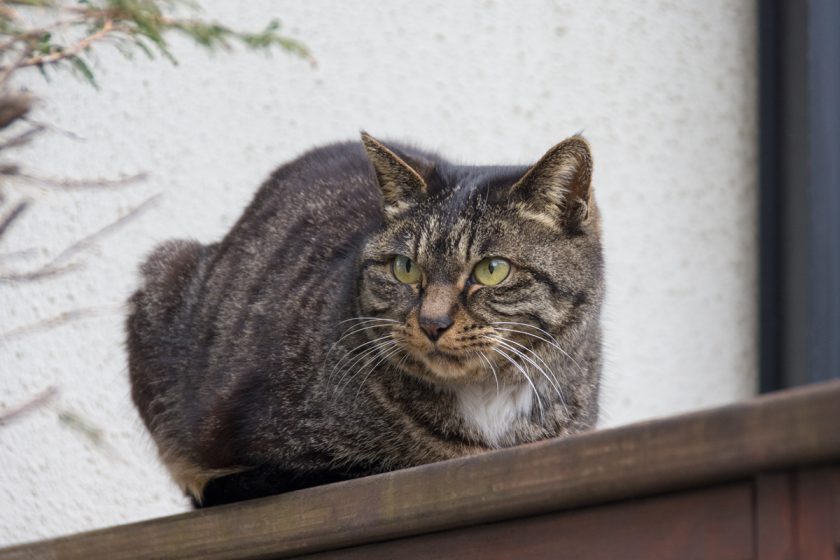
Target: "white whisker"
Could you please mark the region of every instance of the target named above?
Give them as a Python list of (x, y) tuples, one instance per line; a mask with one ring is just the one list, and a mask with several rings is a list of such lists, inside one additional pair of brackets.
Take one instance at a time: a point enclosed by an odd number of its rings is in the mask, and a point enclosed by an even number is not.
[(500, 390), (499, 380), (495, 368), (487, 357), (479, 349), (477, 352), (478, 354), (490, 368), (490, 370), (492, 373), (495, 381), (497, 392), (497, 397), (499, 396)]
[(530, 324), (513, 322), (493, 322), (492, 325), (510, 324), (523, 326), (535, 329), (547, 335), (551, 339), (549, 340), (531, 333), (514, 329), (494, 327), (497, 330), (517, 333), (532, 337), (547, 343), (558, 350), (560, 352), (567, 358), (582, 372), (583, 370), (579, 363), (565, 350), (559, 345), (559, 341), (549, 333), (540, 328)]
[[(557, 383), (556, 376), (550, 366), (535, 352), (531, 349), (523, 345), (499, 335), (495, 335), (491, 340), (498, 342), (517, 355), (524, 359), (537, 369), (554, 389), (567, 415), (568, 415), (568, 409), (562, 391)], [(551, 376), (540, 366), (526, 355), (512, 346), (513, 345), (519, 347), (535, 356), (552, 374)]]
[(344, 391), (360, 373), (364, 371), (382, 356), (382, 351), (390, 352), (397, 343), (386, 343), (373, 349), (373, 355), (368, 357), (360, 367), (359, 369), (353, 370), (352, 368), (348, 368), (337, 382), (335, 388), (337, 394)]
[(505, 339), (498, 337), (494, 338), (484, 337), (504, 346), (507, 349), (526, 361), (546, 378), (549, 383), (555, 390), (558, 394), (558, 396), (562, 398), (559, 388), (555, 385), (551, 379), (541, 367), (529, 357), (514, 347)]
[(492, 350), (502, 356), (512, 364), (524, 377), (529, 384), (537, 401), (539, 408), (542, 422), (544, 423), (544, 408), (538, 392), (533, 382), (522, 367), (522, 366), (500, 349), (493, 347)]
[(356, 317), (344, 320), (337, 323), (339, 325), (348, 322), (352, 321), (373, 320), (377, 320), (398, 323), (399, 321), (392, 319), (377, 317), (370, 317), (362, 316), (360, 317)]
[(337, 368), (348, 358), (354, 353), (358, 350), (376, 343), (383, 340), (392, 339), (394, 334), (389, 334), (372, 340), (371, 340), (361, 344), (346, 352), (337, 362), (333, 367), (327, 379), (331, 380), (336, 372)]
[[(392, 356), (400, 352), (405, 351), (400, 347), (392, 349), (385, 354), (380, 357), (369, 369), (360, 383), (356, 393), (353, 400), (353, 406), (355, 406), (355, 403), (365, 383), (370, 376), (376, 369), (380, 363)], [(353, 377), (357, 377), (358, 373), (353, 375)]]
[(377, 324), (359, 327), (359, 325), (354, 325), (349, 329), (353, 329), (351, 332), (343, 331), (347, 334), (343, 334), (332, 346), (328, 354), (342, 341), (348, 337), (359, 332), (362, 332), (366, 330), (378, 328), (389, 328), (393, 326), (392, 324), (388, 323), (382, 324)]
[(361, 361), (366, 360), (364, 364), (360, 367), (364, 367), (371, 362), (370, 361), (375, 359), (379, 352), (384, 348), (390, 348), (398, 343), (395, 341), (384, 341), (386, 342), (381, 342), (367, 350), (356, 358), (353, 362), (346, 365), (342, 368), (340, 377), (337, 381), (336, 385), (339, 386), (345, 378), (354, 368)]

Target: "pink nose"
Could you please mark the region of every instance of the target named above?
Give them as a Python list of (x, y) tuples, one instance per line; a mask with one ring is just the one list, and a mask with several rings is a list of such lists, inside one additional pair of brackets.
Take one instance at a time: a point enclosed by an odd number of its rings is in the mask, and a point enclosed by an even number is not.
[(441, 317), (420, 317), (420, 325), (423, 330), (431, 341), (435, 341), (439, 339), (442, 334), (446, 330), (452, 325), (453, 321), (452, 317), (446, 316)]

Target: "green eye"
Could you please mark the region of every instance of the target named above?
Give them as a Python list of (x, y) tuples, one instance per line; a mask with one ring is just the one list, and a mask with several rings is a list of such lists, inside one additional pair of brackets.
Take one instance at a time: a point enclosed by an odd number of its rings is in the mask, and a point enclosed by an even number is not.
[(491, 257), (482, 260), (476, 265), (473, 271), (474, 278), (481, 284), (489, 286), (493, 286), (502, 282), (508, 275), (510, 271), (510, 263), (504, 259), (495, 257)]
[(398, 254), (392, 261), (392, 271), (396, 279), (405, 284), (415, 284), (419, 282), (421, 278), (421, 270), (417, 264), (409, 258)]

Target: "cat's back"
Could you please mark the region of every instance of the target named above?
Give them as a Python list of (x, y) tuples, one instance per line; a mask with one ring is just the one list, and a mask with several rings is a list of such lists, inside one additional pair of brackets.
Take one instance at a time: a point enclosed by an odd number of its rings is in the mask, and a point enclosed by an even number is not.
[(239, 220), (218, 246), (204, 282), (203, 303), (205, 321), (215, 321), (220, 329), (228, 332), (239, 331), (247, 325), (242, 322), (261, 314), (279, 321), (272, 328), (284, 330), (291, 326), (287, 311), (308, 311), (316, 300), (333, 310), (339, 302), (336, 298), (350, 283), (358, 252), (366, 237), (381, 224), (381, 204), (374, 176), (359, 142), (346, 142), (316, 148), (281, 166), (265, 181)]
[(251, 255), (279, 250), (281, 245), (287, 249), (308, 250), (310, 246), (337, 240), (335, 234), (341, 231), (340, 239), (357, 230), (367, 230), (376, 226), (379, 219), (379, 205), (376, 184), (362, 148), (358, 142), (346, 142), (316, 148), (281, 166), (264, 182), (239, 220), (221, 243), (219, 257), (223, 258), (229, 252), (241, 251)]
[(170, 240), (155, 248), (141, 268), (141, 286), (131, 298), (132, 309), (127, 321), (129, 365), (133, 396), (144, 420), (157, 439), (165, 438), (159, 430), (194, 434), (215, 392), (235, 378), (246, 376), (252, 364), (275, 364), (277, 370), (307, 372), (306, 356), (320, 356), (332, 315), (341, 314), (348, 304), (348, 275), (352, 275), (359, 246), (381, 220), (380, 199), (373, 174), (361, 144), (347, 142), (314, 149), (279, 167), (262, 185), (235, 226), (219, 243), (204, 245), (194, 241)]

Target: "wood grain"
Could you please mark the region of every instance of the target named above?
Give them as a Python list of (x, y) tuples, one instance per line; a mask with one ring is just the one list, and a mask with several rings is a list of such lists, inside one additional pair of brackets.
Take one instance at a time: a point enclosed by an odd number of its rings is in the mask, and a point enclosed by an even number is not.
[(810, 469), (796, 474), (796, 536), (798, 558), (804, 560), (837, 560), (837, 543), (835, 539), (836, 522), (834, 518), (837, 496), (833, 493), (832, 478), (837, 475), (838, 469)]
[(833, 495), (834, 505), (834, 533), (835, 545), (838, 551), (838, 559), (840, 560), (840, 468), (834, 468), (831, 478), (832, 480), (831, 491)]
[(794, 478), (791, 473), (783, 473), (763, 474), (756, 477), (755, 484), (755, 547), (757, 560), (795, 560), (795, 503)]
[(840, 432), (836, 420), (840, 405), (840, 380), (765, 396), (748, 402), (692, 414), (527, 445), (485, 454), (282, 495), (0, 550), (0, 559), (41, 558), (69, 559), (180, 558), (277, 558), (546, 513), (746, 478), (762, 471), (840, 460)]
[(385, 560), (401, 559), (444, 560), (458, 558), (501, 560), (524, 558), (531, 560), (592, 560), (615, 559), (699, 560), (744, 560), (752, 557), (753, 549), (752, 504), (753, 490), (749, 482), (736, 485), (651, 498), (626, 501), (614, 504), (435, 533), (300, 557), (309, 560)]

